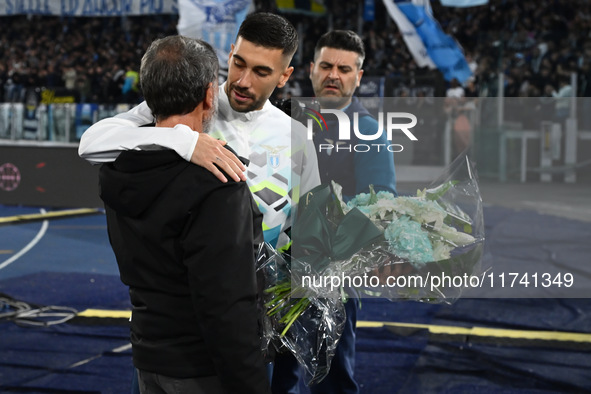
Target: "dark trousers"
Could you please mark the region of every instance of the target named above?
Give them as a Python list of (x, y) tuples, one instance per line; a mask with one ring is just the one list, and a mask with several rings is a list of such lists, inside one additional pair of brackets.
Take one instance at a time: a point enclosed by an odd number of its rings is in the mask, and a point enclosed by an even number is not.
[(138, 377), (139, 389), (141, 394), (223, 394), (222, 386), (217, 376), (204, 377), (183, 379), (170, 377), (140, 370), (138, 370)]

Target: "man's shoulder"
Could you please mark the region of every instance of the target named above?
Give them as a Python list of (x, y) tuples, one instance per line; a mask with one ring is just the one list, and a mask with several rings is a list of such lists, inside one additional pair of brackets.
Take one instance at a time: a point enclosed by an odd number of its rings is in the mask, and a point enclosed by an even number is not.
[(227, 206), (228, 197), (237, 196), (247, 205), (251, 194), (246, 183), (247, 182), (237, 182), (228, 177), (228, 182), (225, 183), (221, 181), (208, 170), (195, 164), (188, 162), (170, 182), (167, 187), (167, 196), (174, 196), (181, 205), (188, 204), (188, 206), (197, 206), (207, 201), (223, 209), (235, 209)]
[(364, 97), (360, 98), (356, 96), (352, 96), (351, 104), (347, 108), (344, 112), (348, 113), (352, 120), (352, 114), (357, 113), (360, 118), (364, 117), (368, 117), (373, 118), (372, 114), (369, 111), (365, 106), (363, 102), (364, 102)]
[(307, 128), (299, 121), (294, 119), (278, 108), (271, 104), (267, 108), (265, 116), (261, 118), (261, 121), (264, 126), (275, 128), (274, 132), (280, 133), (284, 133), (287, 135), (291, 135), (292, 141), (301, 141), (307, 134)]
[(120, 153), (120, 154), (114, 162), (114, 166), (125, 167), (131, 167), (130, 171), (145, 168), (153, 168), (165, 165), (169, 166), (176, 163), (187, 162), (173, 150), (169, 149), (156, 149), (154, 150), (127, 150)]
[(242, 181), (238, 182), (229, 177), (228, 177), (228, 182), (222, 182), (212, 173), (207, 169), (196, 164), (186, 162), (188, 165), (183, 169), (182, 178), (182, 182), (187, 182), (187, 187), (191, 187), (200, 193), (210, 193), (226, 189), (227, 192), (231, 192), (231, 190), (237, 190), (241, 189), (248, 190), (246, 182)]
[(268, 101), (266, 106), (265, 107), (267, 116), (271, 118), (277, 122), (285, 122), (286, 124), (290, 122), (291, 121), (291, 117), (284, 112)]
[(191, 179), (195, 180), (194, 186), (201, 189), (209, 188), (213, 190), (218, 187), (244, 187), (245, 182), (237, 182), (230, 180), (226, 183), (219, 181), (218, 178), (205, 168), (187, 161), (177, 154), (174, 150), (164, 149), (147, 151), (131, 150), (122, 152), (113, 165), (122, 171), (134, 172), (142, 170), (152, 172), (157, 172), (161, 174), (170, 174), (170, 181), (185, 182)]

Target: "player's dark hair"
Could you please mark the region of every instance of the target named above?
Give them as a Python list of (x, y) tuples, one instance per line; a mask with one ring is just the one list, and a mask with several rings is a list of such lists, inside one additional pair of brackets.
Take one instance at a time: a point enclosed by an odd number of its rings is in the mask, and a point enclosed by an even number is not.
[(262, 47), (276, 49), (281, 49), (283, 54), (291, 59), (298, 47), (298, 35), (296, 30), (292, 23), (280, 15), (261, 12), (248, 15), (240, 26), (237, 36), (254, 44)]

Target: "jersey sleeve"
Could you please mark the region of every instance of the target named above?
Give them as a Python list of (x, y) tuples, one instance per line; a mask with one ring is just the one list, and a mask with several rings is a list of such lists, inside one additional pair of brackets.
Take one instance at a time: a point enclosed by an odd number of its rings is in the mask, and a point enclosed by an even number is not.
[(318, 161), (315, 148), (313, 141), (306, 138), (307, 130), (302, 124), (292, 119), (292, 144), (293, 158), (296, 162), (294, 168), (299, 169), (299, 183), (299, 197), (321, 184), (318, 165)]
[(199, 134), (184, 125), (178, 125), (173, 128), (163, 127), (139, 127), (154, 122), (148, 105), (144, 102), (129, 111), (110, 118), (103, 119), (93, 125), (85, 131), (81, 138), (78, 152), (80, 157), (94, 164), (106, 163), (114, 161), (122, 151), (131, 150), (152, 150), (165, 148), (174, 150), (186, 160), (190, 160), (198, 140)]

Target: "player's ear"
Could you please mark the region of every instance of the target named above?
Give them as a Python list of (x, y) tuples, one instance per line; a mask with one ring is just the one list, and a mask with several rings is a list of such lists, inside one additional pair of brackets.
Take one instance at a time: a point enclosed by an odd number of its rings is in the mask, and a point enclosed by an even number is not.
[(284, 87), (294, 70), (294, 67), (287, 67), (281, 76), (278, 84), (277, 85), (278, 88), (280, 88)]
[(231, 44), (231, 49), (229, 53), (228, 61), (228, 65), (229, 67), (233, 54), (233, 53), (235, 49), (235, 45), (233, 44)]

